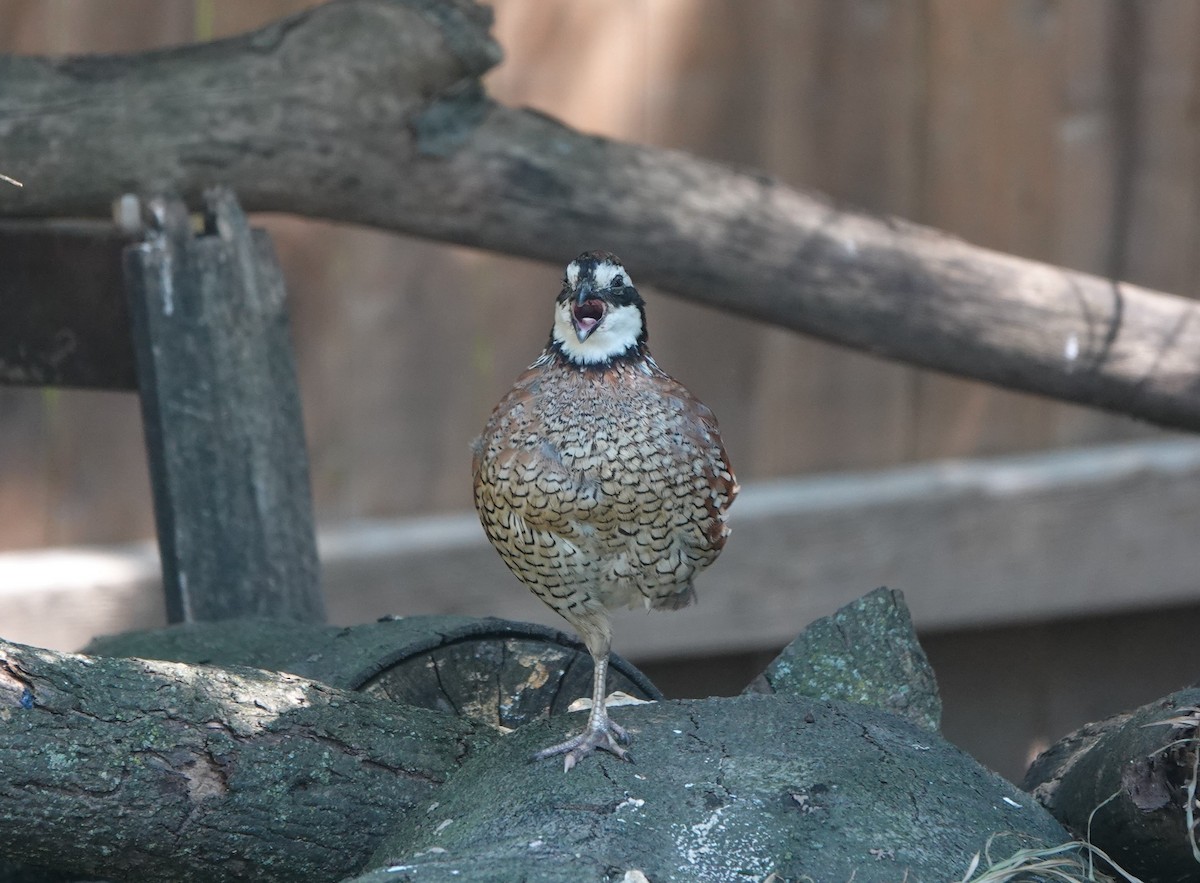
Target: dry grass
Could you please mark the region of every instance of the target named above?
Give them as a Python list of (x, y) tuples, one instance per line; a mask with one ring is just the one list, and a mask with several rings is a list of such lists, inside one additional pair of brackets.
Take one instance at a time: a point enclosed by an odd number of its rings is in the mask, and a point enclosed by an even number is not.
[[(1000, 835), (992, 835), (983, 852), (974, 856), (965, 873), (956, 883), (1032, 883), (1039, 880), (1048, 883), (1117, 883), (1120, 879), (1128, 883), (1143, 883), (1140, 879), (1123, 870), (1105, 852), (1085, 841), (1073, 841), (1053, 847), (1023, 848), (1002, 859), (994, 859), (991, 854), (995, 842)], [(1108, 864), (1118, 876), (1114, 877), (1096, 870), (1095, 863), (1097, 858)]]
[[(1046, 881), (1052, 883), (1142, 883), (1140, 879), (1124, 870), (1102, 850), (1086, 840), (1073, 841), (1056, 847), (1019, 849), (1002, 860), (994, 860), (991, 854), (993, 846), (999, 835), (992, 835), (983, 852), (975, 855), (963, 877), (954, 883), (1025, 883), (1029, 881)], [(1169, 726), (1188, 731), (1188, 735), (1164, 745), (1155, 754), (1186, 745), (1191, 751), (1192, 768), (1190, 777), (1186, 783), (1186, 803), (1185, 812), (1187, 831), (1193, 855), (1200, 862), (1196, 812), (1200, 807), (1197, 801), (1197, 792), (1200, 781), (1200, 707), (1187, 707), (1173, 717), (1143, 726)], [(1113, 877), (1096, 869), (1096, 859), (1101, 860), (1117, 876)], [(1115, 793), (1092, 810), (1092, 817), (1103, 806), (1119, 795)]]

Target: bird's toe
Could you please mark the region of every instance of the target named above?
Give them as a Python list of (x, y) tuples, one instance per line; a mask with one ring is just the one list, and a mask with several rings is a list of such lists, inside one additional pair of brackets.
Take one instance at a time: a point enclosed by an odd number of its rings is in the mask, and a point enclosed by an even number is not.
[(598, 750), (606, 751), (623, 760), (632, 761), (630, 754), (623, 746), (631, 743), (632, 739), (626, 730), (610, 720), (600, 726), (590, 727), (575, 737), (542, 750), (535, 755), (534, 760), (540, 760), (559, 755), (564, 755), (564, 771), (569, 771), (581, 760)]

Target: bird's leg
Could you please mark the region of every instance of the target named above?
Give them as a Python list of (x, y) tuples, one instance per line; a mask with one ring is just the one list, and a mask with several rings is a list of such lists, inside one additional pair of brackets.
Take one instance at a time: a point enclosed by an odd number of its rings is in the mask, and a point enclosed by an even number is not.
[(566, 741), (542, 750), (534, 756), (538, 760), (561, 754), (565, 755), (563, 771), (568, 771), (580, 760), (599, 749), (607, 751), (623, 759), (631, 759), (622, 745), (631, 741), (627, 732), (609, 718), (605, 704), (607, 671), (609, 659), (609, 642), (606, 636), (602, 642), (587, 641), (594, 660), (594, 671), (592, 704), (586, 727), (582, 733)]

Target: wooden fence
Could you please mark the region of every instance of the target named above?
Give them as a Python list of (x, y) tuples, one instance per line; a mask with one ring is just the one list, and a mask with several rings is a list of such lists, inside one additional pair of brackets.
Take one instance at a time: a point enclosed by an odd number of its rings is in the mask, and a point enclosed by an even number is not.
[[(1200, 12), (1187, 3), (753, 3), (656, 0), (545, 2), (498, 2), (496, 32), (509, 57), (488, 82), (502, 101), (532, 104), (586, 130), (684, 149), (765, 169), (786, 181), (949, 230), (977, 243), (1185, 294), (1195, 289), (1194, 234), (1198, 213), (1193, 106), (1196, 74), (1189, 46)], [(268, 218), (292, 294), (319, 519), (331, 524), (345, 518), (460, 510), (469, 506), (465, 448), (492, 403), (543, 344), (560, 269), (312, 222)], [(1151, 433), (1129, 421), (887, 363), (649, 293), (652, 340), (658, 360), (711, 403), (721, 418), (739, 474), (749, 480), (1140, 437)], [(152, 530), (135, 401), (70, 392), (0, 392), (0, 548), (141, 538)], [(110, 4), (105, 10), (0, 2), (2, 48), (26, 52), (129, 49), (245, 29), (308, 3)]]

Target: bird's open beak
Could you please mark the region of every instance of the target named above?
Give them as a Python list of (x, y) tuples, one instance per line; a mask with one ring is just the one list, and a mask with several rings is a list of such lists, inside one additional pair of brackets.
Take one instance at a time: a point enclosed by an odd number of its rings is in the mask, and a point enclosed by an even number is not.
[(581, 343), (587, 339), (599, 325), (605, 316), (606, 307), (603, 301), (594, 297), (594, 293), (590, 284), (584, 283), (580, 288), (572, 305), (572, 322), (578, 339)]

